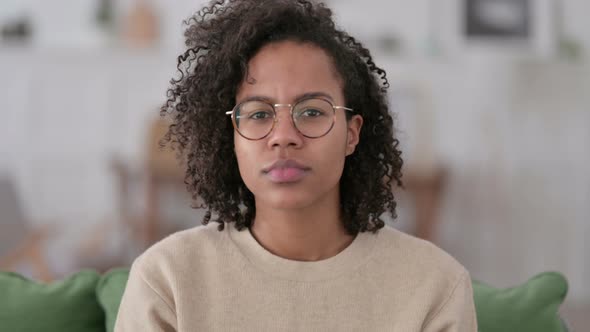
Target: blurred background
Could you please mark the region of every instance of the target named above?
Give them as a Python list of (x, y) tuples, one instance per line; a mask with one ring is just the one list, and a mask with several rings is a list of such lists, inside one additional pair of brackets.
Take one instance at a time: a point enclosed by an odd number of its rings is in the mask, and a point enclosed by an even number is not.
[[(339, 25), (361, 40), (372, 51), (377, 65), (386, 69), (391, 86), (389, 96), (406, 162), (404, 174), (407, 190), (399, 193), (400, 211), (396, 222), (384, 216), (392, 226), (429, 240), (451, 253), (471, 271), (471, 276), (499, 287), (511, 287), (543, 271), (555, 270), (565, 274), (571, 286), (564, 308), (573, 325), (584, 326), (590, 307), (590, 203), (590, 2), (583, 0), (329, 0)], [(149, 245), (172, 232), (200, 224), (204, 211), (191, 209), (182, 181), (182, 173), (170, 151), (159, 151), (156, 144), (168, 125), (157, 116), (171, 78), (176, 77), (176, 58), (183, 48), (183, 21), (206, 2), (201, 0), (1, 0), (0, 9), (0, 265), (40, 280), (56, 280), (85, 267), (104, 271), (115, 266), (126, 266)]]

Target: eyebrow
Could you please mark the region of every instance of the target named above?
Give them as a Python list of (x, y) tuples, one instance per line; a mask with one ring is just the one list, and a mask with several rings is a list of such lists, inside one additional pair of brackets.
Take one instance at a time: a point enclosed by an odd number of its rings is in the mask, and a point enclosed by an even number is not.
[[(323, 92), (315, 91), (317, 92), (309, 92), (298, 95), (295, 97), (294, 102), (297, 102), (303, 99), (314, 98), (325, 98), (333, 102), (333, 100), (332, 96), (327, 93)], [(250, 101), (258, 101), (269, 102), (274, 103), (273, 98), (267, 96), (261, 95), (253, 95), (255, 96), (250, 96), (240, 101), (241, 104), (241, 102)]]

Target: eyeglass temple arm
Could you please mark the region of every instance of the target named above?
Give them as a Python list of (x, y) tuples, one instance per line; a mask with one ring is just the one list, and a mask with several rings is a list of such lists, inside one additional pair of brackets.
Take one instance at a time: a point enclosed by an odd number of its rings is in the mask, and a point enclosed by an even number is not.
[(334, 109), (342, 109), (348, 111), (353, 112), (355, 111), (351, 108), (346, 107), (342, 106), (333, 106)]

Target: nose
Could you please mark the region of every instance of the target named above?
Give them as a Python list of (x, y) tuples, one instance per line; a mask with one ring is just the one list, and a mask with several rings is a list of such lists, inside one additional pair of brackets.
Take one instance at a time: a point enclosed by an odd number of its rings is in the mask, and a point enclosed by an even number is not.
[(298, 148), (303, 144), (303, 137), (299, 131), (295, 127), (291, 117), (290, 108), (282, 106), (276, 108), (277, 123), (275, 125), (273, 131), (269, 134), (268, 144), (270, 148), (276, 148), (274, 147), (285, 148), (289, 147)]

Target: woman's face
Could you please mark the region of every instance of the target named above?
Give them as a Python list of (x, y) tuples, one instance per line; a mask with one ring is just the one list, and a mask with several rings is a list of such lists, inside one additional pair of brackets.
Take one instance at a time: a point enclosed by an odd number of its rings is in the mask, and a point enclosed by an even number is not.
[[(278, 122), (270, 134), (261, 140), (249, 140), (235, 133), (234, 138), (235, 150), (241, 176), (246, 185), (255, 197), (257, 208), (266, 207), (274, 209), (300, 209), (313, 206), (329, 199), (339, 199), (339, 183), (342, 173), (346, 156), (353, 153), (358, 141), (363, 119), (357, 114), (347, 123), (345, 111), (337, 108), (334, 126), (325, 136), (318, 138), (306, 138), (294, 127), (288, 107), (276, 107)], [(311, 44), (285, 41), (266, 45), (249, 61), (248, 76), (238, 88), (236, 104), (255, 97), (267, 100), (272, 104), (293, 104), (305, 96), (311, 94), (318, 94), (329, 100), (336, 106), (345, 106), (342, 83), (331, 60), (323, 50)]]

